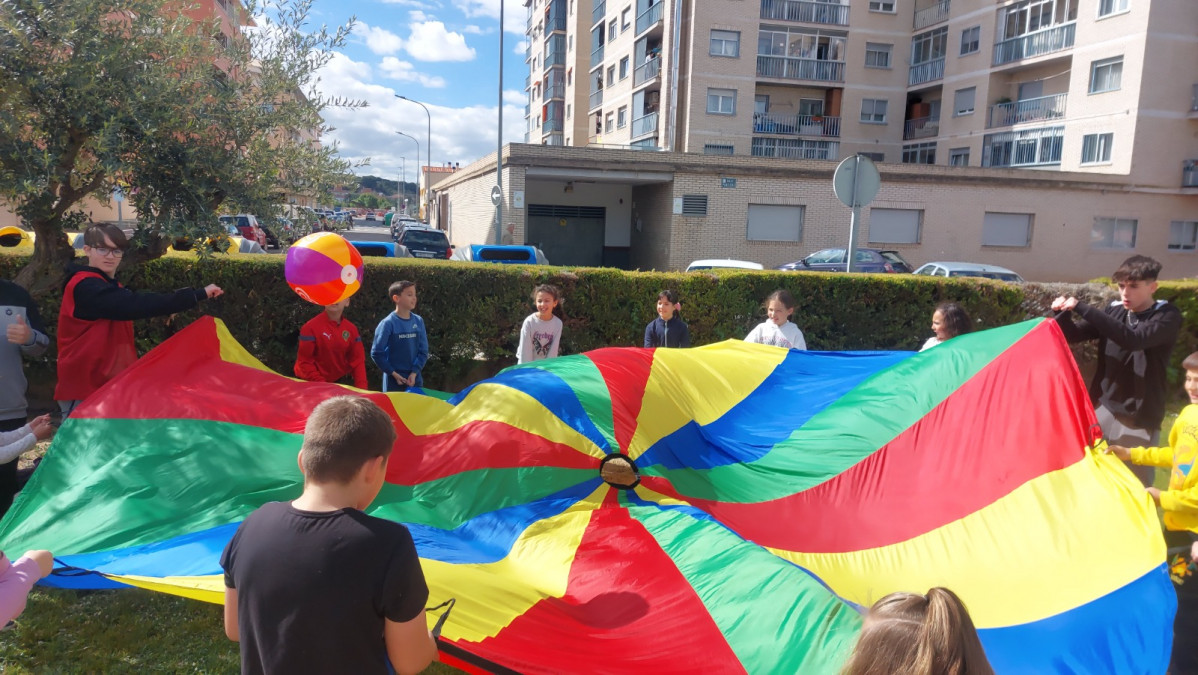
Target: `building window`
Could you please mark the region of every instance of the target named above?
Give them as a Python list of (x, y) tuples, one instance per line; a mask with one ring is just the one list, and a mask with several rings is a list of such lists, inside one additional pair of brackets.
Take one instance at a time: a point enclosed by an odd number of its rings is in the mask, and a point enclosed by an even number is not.
[(1195, 251), (1198, 247), (1198, 221), (1172, 221), (1170, 225), (1170, 236), (1168, 244), (1168, 250), (1177, 251)]
[(627, 124), (627, 116), (628, 106), (622, 106), (618, 108), (617, 115), (617, 128), (623, 129)]
[(631, 26), (631, 7), (627, 7), (622, 10), (621, 17), (621, 32), (627, 31)]
[(620, 60), (619, 65), (619, 79), (622, 80), (627, 78), (629, 70), (630, 57), (626, 56)]
[(865, 66), (872, 68), (890, 68), (893, 44), (875, 43), (866, 42)]
[(872, 152), (862, 152), (858, 154), (860, 154), (865, 157), (866, 157), (875, 162), (885, 162), (885, 157), (884, 153)]
[(902, 159), (902, 163), (915, 164), (935, 164), (935, 160), (936, 142), (924, 142), (926, 143), (908, 144), (903, 146)]
[(1108, 218), (1101, 217), (1095, 218), (1091, 236), (1091, 248), (1135, 249), (1136, 239), (1138, 221), (1134, 219)]
[(979, 51), (980, 47), (980, 26), (975, 26), (963, 30), (961, 36), (960, 55), (972, 54)]
[(870, 216), (868, 241), (874, 243), (897, 244), (920, 244), (923, 211), (918, 209), (900, 209), (870, 208)]
[(1111, 147), (1113, 140), (1113, 133), (1107, 133), (1103, 134), (1088, 134), (1083, 137), (1083, 144), (1081, 164), (1098, 163), (1109, 163), (1111, 160)]
[(962, 148), (956, 148), (950, 149), (949, 160), (949, 166), (969, 166), (970, 149), (967, 147)]
[(735, 31), (716, 30), (712, 30), (710, 38), (710, 55), (715, 56), (731, 57), (735, 58), (739, 57), (739, 51), (740, 33)]
[(1099, 0), (1098, 17), (1103, 17), (1119, 13), (1123, 13), (1129, 11), (1129, 0)]
[(954, 116), (961, 116), (973, 114), (975, 107), (975, 87), (956, 90), (954, 96)]
[(869, 11), (879, 12), (894, 13), (896, 12), (896, 4), (895, 0), (869, 0)]
[(887, 100), (883, 99), (868, 99), (863, 99), (860, 116), (860, 121), (864, 123), (879, 124), (886, 124)]
[(707, 112), (710, 114), (716, 114), (731, 115), (735, 114), (735, 110), (736, 90), (708, 88), (707, 97)]
[(617, 37), (619, 33), (619, 23), (617, 19), (612, 19), (608, 27), (608, 42), (614, 41)]
[(804, 206), (792, 206), (748, 204), (747, 239), (751, 241), (772, 241), (801, 242), (804, 211)]
[(566, 119), (571, 119), (571, 105), (567, 103), (566, 108)]
[(913, 36), (912, 40), (911, 65), (915, 66), (942, 59), (947, 55), (947, 28), (941, 27)]
[(1033, 219), (1033, 214), (1013, 213), (986, 212), (984, 215), (981, 245), (986, 246), (1023, 247), (1030, 247)]
[(705, 144), (703, 152), (709, 155), (726, 155), (730, 156), (734, 154), (734, 146), (721, 144)]
[(1090, 94), (1119, 90), (1121, 85), (1121, 77), (1123, 61), (1123, 56), (1092, 62), (1089, 92)]
[(605, 115), (605, 132), (609, 133), (613, 132), (614, 128), (614, 113), (610, 112)]
[(607, 86), (613, 86), (615, 83), (616, 66), (614, 65), (607, 68)]

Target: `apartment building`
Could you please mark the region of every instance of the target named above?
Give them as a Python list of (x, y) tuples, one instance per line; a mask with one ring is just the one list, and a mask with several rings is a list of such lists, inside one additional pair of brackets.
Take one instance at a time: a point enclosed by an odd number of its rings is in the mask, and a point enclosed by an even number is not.
[[(529, 0), (528, 142), (534, 144), (621, 147), (723, 155), (835, 160), (859, 152), (881, 162), (1043, 170), (1124, 175), (1136, 184), (1182, 195), (1198, 187), (1198, 3), (1173, 0), (843, 0)], [(1128, 236), (1114, 225), (1110, 237)]]

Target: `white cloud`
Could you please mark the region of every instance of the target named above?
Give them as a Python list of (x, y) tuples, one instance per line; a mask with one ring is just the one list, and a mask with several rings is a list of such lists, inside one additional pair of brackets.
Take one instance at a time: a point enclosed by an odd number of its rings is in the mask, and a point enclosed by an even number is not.
[(503, 90), (503, 100), (505, 104), (521, 106), (529, 102), (528, 92), (515, 90)]
[(515, 49), (514, 47), (513, 52), (522, 57), (524, 57), (529, 46), (529, 40), (521, 40), (516, 43)]
[(446, 29), (445, 24), (439, 21), (427, 21), (411, 25), (411, 33), (404, 47), (408, 54), (417, 60), (429, 62), (452, 61), (469, 61), (474, 59), (476, 55), (475, 50), (467, 45), (465, 38), (461, 33), (451, 32)]
[(379, 70), (382, 75), (391, 79), (403, 82), (416, 82), (427, 88), (442, 88), (446, 86), (446, 81), (441, 76), (433, 76), (417, 71), (411, 62), (401, 60), (392, 56), (386, 56), (379, 65)]
[(409, 6), (424, 9), (432, 9), (436, 7), (435, 3), (427, 2), (423, 0), (381, 0), (385, 4), (389, 4), (403, 6)]
[(435, 16), (431, 16), (420, 10), (409, 11), (409, 20), (413, 23), (418, 23), (433, 20), (435, 20)]
[[(468, 18), (483, 17), (498, 21), (501, 0), (453, 0), (453, 4)], [(527, 9), (516, 3), (506, 1), (504, 7), (504, 28), (505, 32), (523, 35), (526, 31)]]
[(368, 49), (377, 55), (389, 55), (398, 53), (403, 47), (403, 41), (399, 36), (383, 28), (361, 22), (355, 25), (353, 33), (362, 38)]
[(484, 30), (480, 27), (476, 25), (468, 25), (462, 30), (466, 34), (480, 35), (484, 34)]
[[(338, 143), (341, 157), (353, 161), (369, 159), (371, 164), (356, 170), (361, 175), (371, 174), (394, 179), (400, 178), (401, 164), (406, 165), (407, 179), (414, 182), (418, 166), (425, 163), (429, 121), (421, 107), (413, 103), (395, 98), (396, 89), (371, 82), (371, 67), (341, 54), (336, 54), (320, 72), (321, 82), (319, 86), (324, 96), (366, 100), (371, 106), (357, 109), (327, 108), (324, 112), (325, 121), (335, 129), (323, 139), (326, 143)], [(431, 156), (434, 166), (457, 161), (464, 166), (495, 151), (497, 110), (494, 105), (480, 105), (457, 108), (426, 103), (431, 114), (432, 136)], [(522, 142), (525, 125), (523, 110), (524, 99), (522, 92), (504, 91), (504, 143)], [(397, 135), (395, 131), (402, 131), (419, 140), (421, 157), (416, 159), (416, 146), (410, 139)], [(379, 71), (387, 72), (385, 64)]]

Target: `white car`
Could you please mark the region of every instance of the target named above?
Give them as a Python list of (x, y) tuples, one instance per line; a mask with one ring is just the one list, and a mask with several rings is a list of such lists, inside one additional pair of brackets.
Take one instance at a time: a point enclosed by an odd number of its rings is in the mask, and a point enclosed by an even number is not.
[(706, 259), (704, 260), (697, 260), (688, 265), (686, 272), (702, 270), (719, 269), (730, 269), (763, 270), (763, 265), (758, 263), (728, 259)]
[(1021, 283), (1025, 281), (1020, 275), (1009, 269), (1000, 266), (963, 262), (929, 262), (915, 270), (914, 274), (919, 275), (943, 277), (976, 277), (985, 278), (1008, 282)]

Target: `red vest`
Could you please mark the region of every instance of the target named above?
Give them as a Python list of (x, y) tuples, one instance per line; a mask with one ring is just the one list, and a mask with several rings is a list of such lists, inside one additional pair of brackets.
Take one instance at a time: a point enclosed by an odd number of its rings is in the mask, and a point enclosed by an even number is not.
[(112, 284), (104, 275), (95, 272), (85, 271), (74, 274), (66, 286), (57, 324), (57, 343), (58, 349), (57, 372), (58, 377), (54, 398), (60, 401), (83, 400), (137, 360), (132, 321), (86, 320), (76, 318), (74, 290), (80, 281), (87, 278), (98, 278)]

